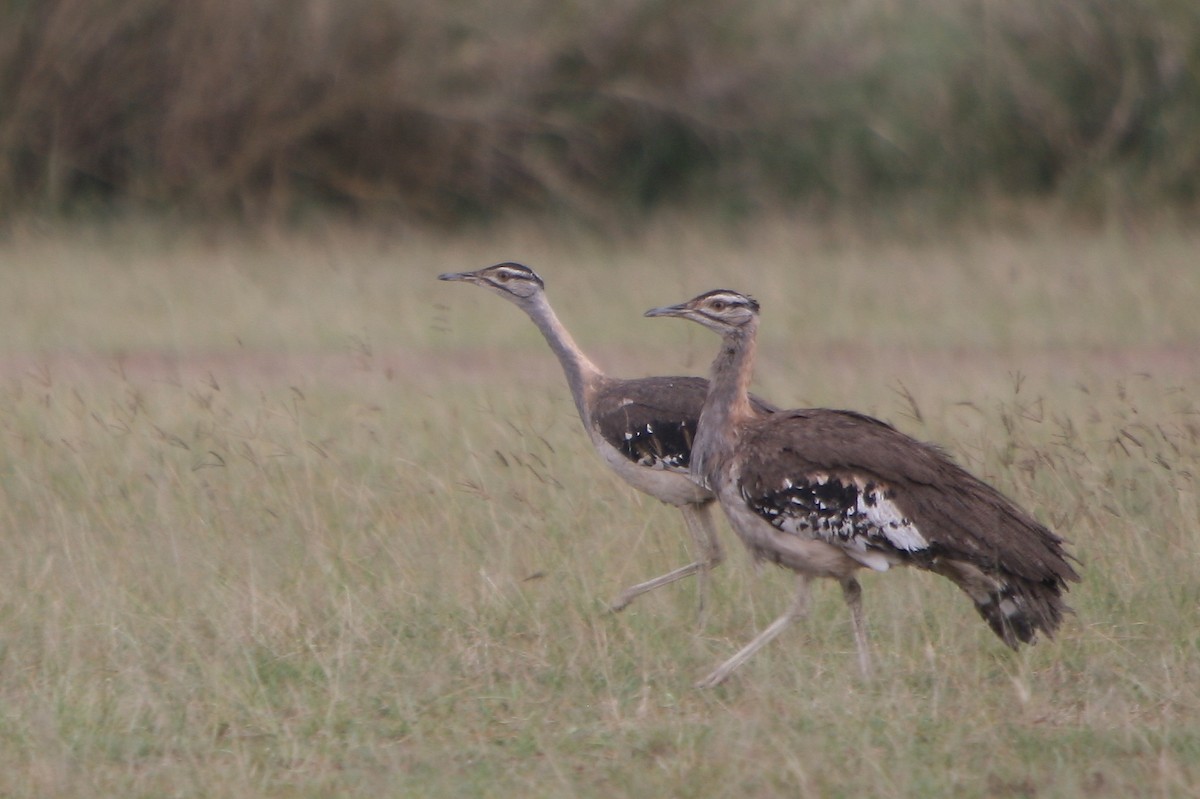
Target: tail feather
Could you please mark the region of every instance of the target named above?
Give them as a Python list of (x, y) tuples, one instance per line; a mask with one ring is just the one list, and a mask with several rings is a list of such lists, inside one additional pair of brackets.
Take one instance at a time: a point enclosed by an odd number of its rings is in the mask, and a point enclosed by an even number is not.
[(1007, 584), (998, 590), (991, 592), (984, 602), (976, 602), (976, 609), (998, 637), (1014, 651), (1020, 643), (1033, 644), (1039, 629), (1048, 637), (1052, 637), (1061, 620), (1062, 603), (1056, 595), (1053, 602), (1031, 602), (1030, 597)]
[(1062, 600), (1062, 586), (1058, 581), (1037, 582), (1001, 573), (987, 574), (976, 565), (956, 560), (941, 560), (933, 565), (932, 570), (949, 578), (971, 597), (979, 613), (993, 631), (1006, 645), (1015, 650), (1022, 643), (1033, 644), (1039, 632), (1052, 639), (1064, 615), (1071, 610)]

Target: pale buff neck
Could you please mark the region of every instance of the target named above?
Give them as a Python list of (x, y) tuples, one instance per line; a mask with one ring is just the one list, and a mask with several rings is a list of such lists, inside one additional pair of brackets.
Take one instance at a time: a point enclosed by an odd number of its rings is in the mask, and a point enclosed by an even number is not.
[(588, 410), (589, 400), (597, 385), (604, 377), (603, 373), (581, 350), (542, 294), (538, 294), (519, 303), (537, 326), (561, 364), (581, 419), (587, 427), (592, 422)]
[(745, 325), (723, 336), (721, 349), (711, 365), (710, 388), (701, 413), (691, 459), (691, 474), (703, 485), (714, 490), (719, 487), (720, 472), (736, 447), (739, 427), (755, 416), (749, 400), (749, 386), (752, 380), (756, 350), (757, 318)]

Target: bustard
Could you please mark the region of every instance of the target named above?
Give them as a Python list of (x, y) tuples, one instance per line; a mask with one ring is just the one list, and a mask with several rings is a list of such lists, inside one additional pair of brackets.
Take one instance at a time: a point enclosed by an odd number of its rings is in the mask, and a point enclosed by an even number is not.
[(948, 577), (968, 595), (991, 628), (1011, 649), (1033, 641), (1038, 631), (1052, 637), (1067, 609), (1061, 597), (1069, 582), (1079, 579), (1061, 539), (991, 487), (955, 464), (939, 448), (915, 440), (882, 421), (850, 411), (811, 409), (762, 414), (746, 400), (755, 357), (759, 305), (752, 298), (729, 290), (715, 290), (681, 304), (651, 309), (645, 315), (690, 319), (720, 334), (724, 340), (711, 369), (711, 386), (700, 417), (690, 465), (693, 478), (715, 493), (737, 534), (756, 557), (791, 569), (798, 575), (796, 594), (787, 611), (700, 682), (699, 687), (715, 686), (806, 611), (809, 580), (816, 576), (838, 579), (850, 609), (860, 668), (866, 677), (871, 670), (857, 571), (864, 567), (883, 572), (893, 566), (911, 565)]
[[(507, 261), (473, 272), (441, 274), (438, 279), (471, 283), (488, 289), (520, 307), (532, 319), (561, 363), (579, 415), (593, 446), (608, 466), (632, 487), (680, 510), (695, 545), (696, 561), (626, 589), (609, 605), (611, 610), (620, 611), (641, 594), (694, 574), (698, 575), (699, 614), (702, 621), (707, 597), (707, 573), (723, 561), (723, 552), (714, 527), (711, 492), (698, 486), (689, 476), (691, 445), (708, 389), (708, 380), (695, 377), (652, 377), (636, 379), (619, 379), (605, 375), (582, 351), (556, 316), (545, 295), (543, 279), (527, 266)], [(756, 397), (746, 400), (759, 413), (768, 413), (773, 407)]]

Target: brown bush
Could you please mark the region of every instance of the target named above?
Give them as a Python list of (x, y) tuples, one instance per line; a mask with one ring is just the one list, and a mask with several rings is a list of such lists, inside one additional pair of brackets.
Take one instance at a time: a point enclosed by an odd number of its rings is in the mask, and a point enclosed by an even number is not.
[(626, 0), (598, 9), (534, 0), (510, 4), (308, 0), (303, 1), (8, 0), (0, 11), (0, 209), (56, 212), (100, 202), (278, 219), (309, 206), (452, 219), (516, 208), (563, 206), (572, 213), (603, 217), (675, 201), (751, 208), (795, 199), (836, 203), (925, 191), (956, 197), (983, 188), (1019, 193), (1065, 191), (1079, 201), (1105, 203), (1130, 197), (1194, 203), (1200, 158), (1200, 13), (1189, 0), (1077, 1), (1049, 5), (1032, 0), (970, 7), (938, 0), (904, 5), (735, 3), (730, 0)]

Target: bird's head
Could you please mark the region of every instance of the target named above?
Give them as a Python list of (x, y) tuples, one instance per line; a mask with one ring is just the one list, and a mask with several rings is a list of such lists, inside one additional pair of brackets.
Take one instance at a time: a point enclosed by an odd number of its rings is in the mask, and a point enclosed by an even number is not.
[(675, 305), (653, 308), (644, 313), (648, 317), (676, 317), (695, 321), (720, 334), (725, 335), (753, 328), (753, 322), (758, 319), (759, 307), (757, 301), (747, 295), (725, 289), (719, 289), (704, 293), (686, 302)]
[(473, 272), (445, 273), (438, 276), (440, 280), (469, 282), (486, 288), (519, 304), (544, 292), (544, 282), (538, 274), (528, 267), (515, 262), (503, 262)]

